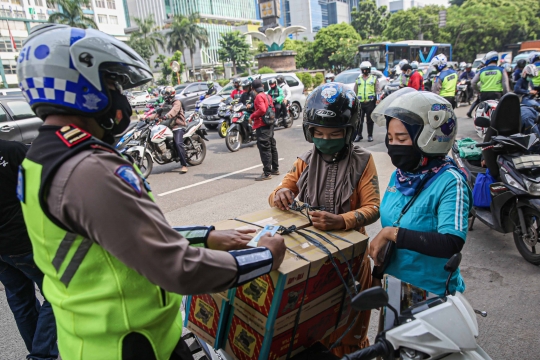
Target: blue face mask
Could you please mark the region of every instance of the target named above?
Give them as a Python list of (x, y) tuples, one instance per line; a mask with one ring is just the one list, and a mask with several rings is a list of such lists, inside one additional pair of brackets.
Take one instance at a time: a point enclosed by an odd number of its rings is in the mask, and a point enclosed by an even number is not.
[(330, 83), (331, 81), (331, 79), (326, 79), (326, 83)]

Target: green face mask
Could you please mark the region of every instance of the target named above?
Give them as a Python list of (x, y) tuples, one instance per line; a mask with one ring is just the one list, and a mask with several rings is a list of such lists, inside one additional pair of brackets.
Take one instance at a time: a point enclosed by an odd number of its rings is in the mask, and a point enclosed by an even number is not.
[(315, 138), (314, 136), (313, 141), (317, 149), (323, 154), (332, 155), (340, 151), (345, 145), (345, 138), (335, 139), (329, 139)]

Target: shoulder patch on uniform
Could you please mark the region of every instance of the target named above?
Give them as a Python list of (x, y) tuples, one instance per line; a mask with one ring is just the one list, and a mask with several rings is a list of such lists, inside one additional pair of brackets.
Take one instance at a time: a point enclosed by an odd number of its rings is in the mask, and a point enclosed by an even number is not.
[(18, 179), (16, 191), (17, 191), (17, 196), (19, 200), (23, 203), (25, 203), (25, 192), (24, 173), (24, 168), (20, 164), (18, 171)]
[(70, 148), (82, 142), (91, 138), (91, 134), (79, 128), (74, 125), (70, 124), (63, 127), (56, 132), (57, 136)]
[(125, 182), (131, 187), (132, 187), (139, 196), (141, 196), (142, 190), (141, 179), (136, 173), (132, 166), (128, 165), (121, 165), (116, 169), (115, 174), (117, 176)]

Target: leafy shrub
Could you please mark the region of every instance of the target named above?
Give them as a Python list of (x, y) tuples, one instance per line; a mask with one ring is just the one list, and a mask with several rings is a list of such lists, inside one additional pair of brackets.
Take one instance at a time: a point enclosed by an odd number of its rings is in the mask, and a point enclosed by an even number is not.
[(316, 73), (314, 77), (314, 82), (313, 80), (314, 87), (321, 85), (324, 81), (324, 77), (322, 73)]
[(223, 87), (227, 85), (230, 81), (229, 79), (218, 79), (217, 81), (220, 85), (221, 86)]
[(258, 70), (258, 74), (270, 74), (277, 73), (274, 70), (268, 67), (263, 67)]

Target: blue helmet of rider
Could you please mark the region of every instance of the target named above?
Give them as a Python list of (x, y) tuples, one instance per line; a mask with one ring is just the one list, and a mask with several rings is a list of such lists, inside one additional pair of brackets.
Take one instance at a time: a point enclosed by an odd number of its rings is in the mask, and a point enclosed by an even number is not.
[(132, 113), (131, 106), (121, 91), (143, 85), (153, 78), (150, 68), (140, 55), (123, 42), (96, 29), (83, 29), (57, 24), (43, 24), (32, 28), (17, 61), (17, 78), (24, 96), (36, 114), (43, 119), (50, 115), (75, 115), (96, 121), (105, 131), (104, 141), (110, 141), (111, 135), (122, 133), (129, 124)]
[(447, 58), (443, 53), (439, 54), (432, 59), (430, 63), (430, 66), (434, 67), (438, 72), (441, 72), (447, 65)]
[(534, 52), (530, 54), (528, 59), (530, 64), (534, 64), (536, 62), (540, 61), (540, 52)]
[(499, 54), (495, 51), (489, 51), (484, 57), (484, 62), (486, 66), (494, 62), (496, 63), (499, 59)]

